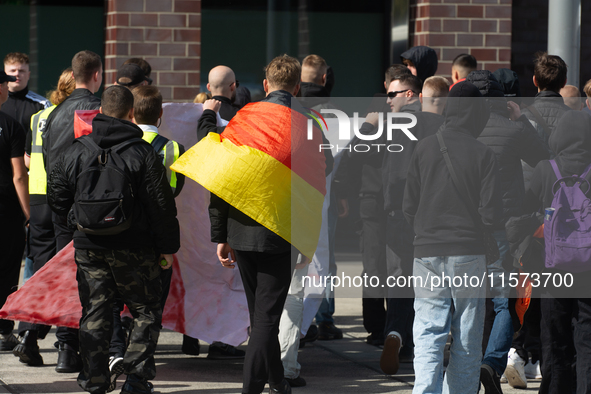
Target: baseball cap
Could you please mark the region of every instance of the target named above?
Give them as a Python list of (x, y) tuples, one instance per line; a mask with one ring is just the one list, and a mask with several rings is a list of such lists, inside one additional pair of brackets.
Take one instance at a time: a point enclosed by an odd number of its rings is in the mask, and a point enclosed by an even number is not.
[(17, 78), (14, 76), (10, 76), (5, 73), (5, 71), (0, 71), (0, 83), (9, 82), (15, 82)]
[(117, 74), (117, 84), (123, 86), (127, 87), (137, 85), (146, 80), (147, 80), (143, 71), (138, 65), (134, 64), (128, 64), (120, 67)]

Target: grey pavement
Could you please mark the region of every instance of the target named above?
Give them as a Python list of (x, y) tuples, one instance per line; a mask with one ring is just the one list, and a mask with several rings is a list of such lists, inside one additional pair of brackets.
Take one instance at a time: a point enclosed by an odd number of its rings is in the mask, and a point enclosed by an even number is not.
[[(301, 375), (307, 382), (307, 387), (293, 388), (293, 394), (348, 393), (411, 393), (414, 379), (412, 364), (402, 364), (396, 376), (384, 376), (379, 367), (380, 349), (365, 343), (366, 333), (363, 327), (361, 315), (361, 300), (357, 298), (336, 298), (336, 325), (344, 330), (344, 338), (340, 340), (312, 342), (306, 345), (299, 353), (299, 360), (302, 366)], [(195, 393), (210, 394), (241, 393), (242, 361), (207, 360), (207, 343), (201, 346), (201, 356), (185, 356), (181, 351), (182, 335), (171, 331), (165, 331), (161, 334), (156, 354), (157, 376), (154, 381), (155, 393), (169, 393), (184, 394)], [(56, 374), (57, 351), (53, 346), (55, 337), (53, 329), (45, 340), (39, 342), (45, 365), (40, 367), (28, 367), (22, 364), (9, 352), (0, 352), (0, 394), (11, 393), (26, 394), (49, 393), (54, 394), (83, 393), (76, 381), (77, 374)], [(502, 384), (503, 393), (517, 393), (538, 392), (539, 381), (529, 380), (527, 390), (512, 389), (508, 384)], [(360, 262), (347, 262), (339, 265), (340, 269), (352, 275), (361, 272)], [(121, 377), (115, 393), (119, 393), (123, 382)], [(240, 347), (246, 349), (247, 344)]]

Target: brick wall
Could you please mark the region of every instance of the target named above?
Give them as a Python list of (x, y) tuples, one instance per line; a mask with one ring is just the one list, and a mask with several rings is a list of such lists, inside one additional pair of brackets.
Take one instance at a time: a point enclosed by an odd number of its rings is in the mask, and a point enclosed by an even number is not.
[(510, 67), (511, 55), (511, 21), (512, 15), (511, 0), (411, 0), (410, 17), (410, 46), (425, 45), (433, 48), (438, 53), (439, 65), (436, 75), (451, 76), (451, 63), (458, 54), (469, 53), (476, 57), (480, 69), (494, 71), (499, 68)]
[(191, 101), (199, 91), (200, 73), (201, 29), (201, 0), (107, 0), (105, 55), (105, 85), (114, 84), (117, 68), (130, 57), (144, 58), (152, 67), (153, 84), (159, 87), (165, 101)]

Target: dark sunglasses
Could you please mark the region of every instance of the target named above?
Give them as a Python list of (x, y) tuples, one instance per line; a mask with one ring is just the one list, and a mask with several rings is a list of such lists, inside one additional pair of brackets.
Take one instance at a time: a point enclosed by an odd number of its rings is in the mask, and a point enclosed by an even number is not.
[(414, 90), (410, 89), (406, 89), (404, 90), (388, 92), (387, 95), (390, 98), (394, 98), (400, 93), (404, 93), (410, 90), (411, 91), (416, 94), (416, 92)]
[(237, 89), (238, 86), (239, 88), (239, 82), (237, 79), (236, 81), (230, 84), (229, 86), (233, 86), (231, 85), (235, 83)]

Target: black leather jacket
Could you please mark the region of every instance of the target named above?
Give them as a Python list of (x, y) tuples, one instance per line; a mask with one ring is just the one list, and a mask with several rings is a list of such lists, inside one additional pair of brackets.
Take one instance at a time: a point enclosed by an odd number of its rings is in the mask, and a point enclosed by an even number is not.
[(93, 94), (88, 89), (75, 89), (71, 95), (59, 105), (53, 111), (48, 118), (46, 128), (43, 134), (43, 154), (46, 172), (48, 176), (62, 153), (71, 146), (74, 140), (74, 116), (76, 110), (96, 110), (100, 108), (101, 100)]
[[(169, 254), (176, 253), (180, 246), (180, 233), (175, 202), (166, 175), (162, 161), (150, 144), (143, 140), (129, 146), (120, 153), (128, 168), (136, 201), (132, 224), (131, 228), (116, 235), (91, 235), (76, 231), (74, 235), (74, 247), (81, 249), (131, 249), (152, 248), (159, 253)], [(93, 153), (81, 143), (73, 143), (59, 159), (49, 177), (47, 196), (51, 208), (58, 214), (64, 216), (68, 214), (73, 204), (77, 177), (83, 164)], [(132, 138), (142, 138), (143, 132), (133, 123), (99, 114), (93, 121), (93, 131), (90, 136), (100, 147), (107, 148)]]

